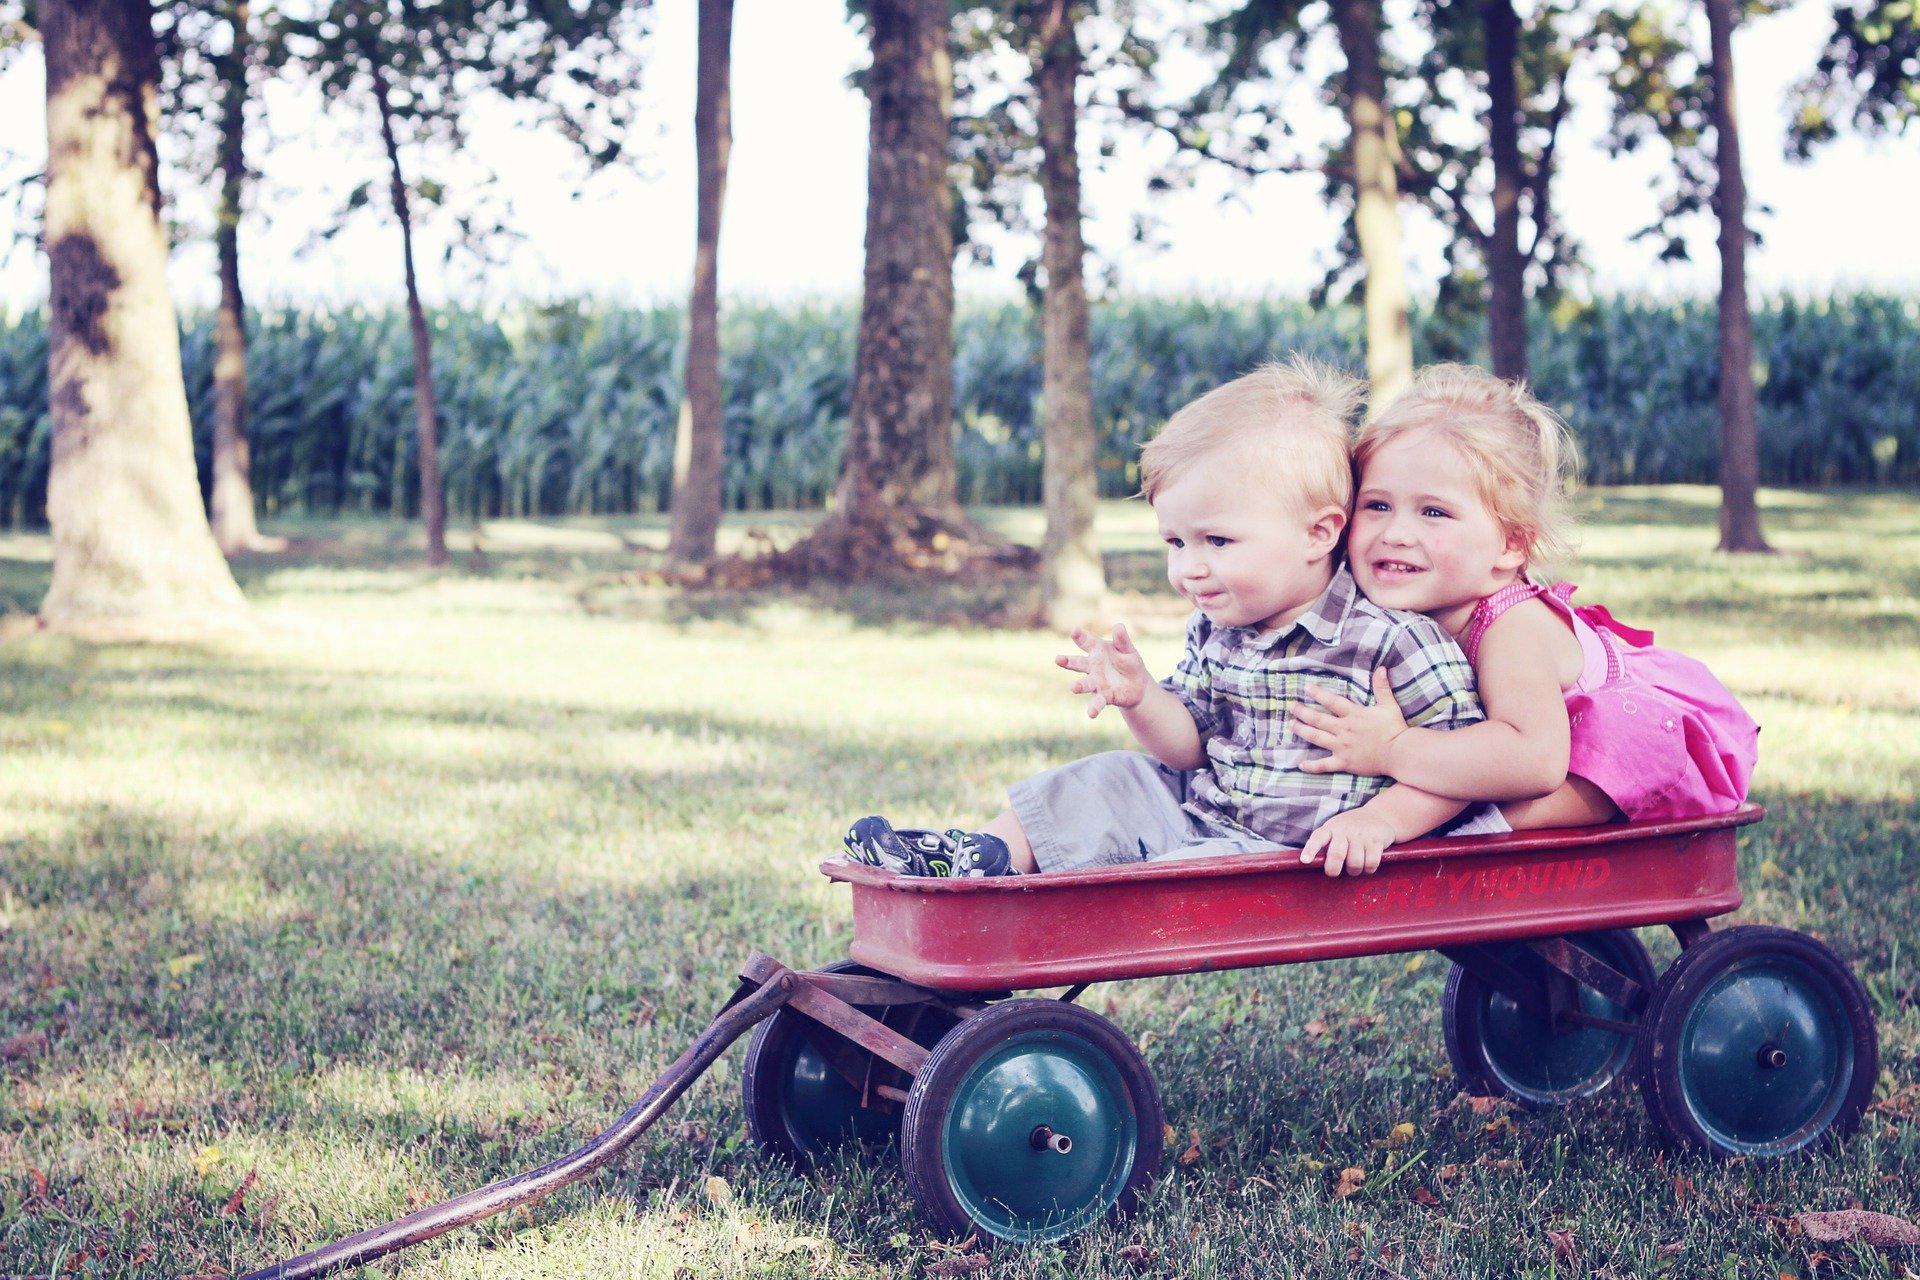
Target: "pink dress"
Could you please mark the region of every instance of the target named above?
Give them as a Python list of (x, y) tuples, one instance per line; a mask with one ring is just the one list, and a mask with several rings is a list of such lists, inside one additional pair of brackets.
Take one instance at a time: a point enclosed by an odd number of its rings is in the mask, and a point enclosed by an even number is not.
[(1758, 726), (1721, 682), (1699, 661), (1652, 644), (1653, 634), (1618, 624), (1602, 606), (1571, 606), (1575, 586), (1564, 582), (1547, 589), (1522, 579), (1478, 602), (1462, 642), (1467, 658), (1477, 666), (1477, 650), (1487, 628), (1515, 604), (1537, 597), (1569, 621), (1584, 657), (1580, 678), (1564, 691), (1571, 732), (1569, 772), (1595, 783), (1629, 819), (1679, 818), (1729, 811), (1743, 802), (1757, 757)]

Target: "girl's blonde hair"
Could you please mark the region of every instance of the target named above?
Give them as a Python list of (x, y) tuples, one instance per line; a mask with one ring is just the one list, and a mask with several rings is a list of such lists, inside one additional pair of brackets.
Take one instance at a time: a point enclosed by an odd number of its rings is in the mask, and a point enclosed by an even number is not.
[(1265, 483), (1304, 514), (1332, 505), (1347, 511), (1352, 499), (1351, 443), (1354, 417), (1365, 394), (1360, 380), (1297, 354), (1284, 363), (1272, 362), (1217, 388), (1178, 410), (1141, 452), (1142, 493), (1151, 504), (1159, 490), (1198, 458), (1228, 447), (1240, 451), (1247, 463), (1250, 482)]
[(1430, 431), (1450, 441), (1473, 470), (1480, 496), (1507, 535), (1525, 547), (1529, 569), (1550, 566), (1570, 556), (1573, 514), (1567, 501), (1577, 472), (1577, 448), (1565, 423), (1522, 384), (1501, 379), (1482, 369), (1458, 364), (1438, 364), (1417, 371), (1409, 387), (1362, 429), (1354, 451), (1354, 469), (1359, 476), (1372, 455), (1392, 440), (1416, 431)]

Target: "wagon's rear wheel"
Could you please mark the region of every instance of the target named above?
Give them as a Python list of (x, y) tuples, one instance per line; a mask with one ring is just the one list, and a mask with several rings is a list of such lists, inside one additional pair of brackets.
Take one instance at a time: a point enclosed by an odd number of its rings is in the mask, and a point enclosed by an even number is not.
[[(870, 1095), (873, 1106), (862, 1106), (862, 1090), (829, 1060), (829, 1050), (863, 1074), (871, 1070), (869, 1085), (884, 1084), (905, 1090), (908, 1080), (903, 1072), (859, 1049), (794, 1009), (782, 1008), (755, 1028), (746, 1053), (742, 1090), (749, 1136), (760, 1146), (802, 1172), (830, 1160), (837, 1151), (852, 1144), (883, 1144), (897, 1135), (900, 1113), (897, 1105)], [(930, 1048), (953, 1023), (953, 1015), (935, 1006), (912, 1004), (893, 1006), (858, 1006), (861, 1011)], [(883, 976), (848, 960), (824, 966), (823, 972)]]
[[(1549, 1020), (1455, 963), (1442, 996), (1446, 1048), (1461, 1088), (1472, 1094), (1508, 1097), (1530, 1110), (1556, 1107), (1603, 1090), (1630, 1066), (1637, 1038), (1629, 1031), (1587, 1026), (1555, 1035)], [(1656, 974), (1646, 950), (1632, 930), (1620, 929), (1573, 935), (1566, 941), (1651, 991)], [(1585, 985), (1576, 987), (1579, 1013), (1621, 1022), (1634, 1020), (1632, 1013)], [(1498, 958), (1528, 974), (1543, 975), (1551, 968), (1523, 944), (1515, 943), (1496, 949)]]
[(1164, 1119), (1155, 1083), (1141, 1056), (1118, 1028), (1092, 1011), (1056, 1000), (1020, 999), (998, 1004), (962, 1022), (935, 1047), (915, 1079), (906, 1105), (901, 1138), (902, 1165), (921, 1216), (936, 1232), (955, 1240), (976, 1234), (1007, 1241), (1059, 1240), (1097, 1222), (1128, 1217), (1160, 1168)]
[(1824, 943), (1788, 929), (1746, 925), (1715, 933), (1686, 949), (1661, 978), (1647, 1010), (1637, 1065), (1649, 1114), (1668, 1137), (1715, 1157), (1786, 1155), (1845, 1137), (1857, 1127), (1875, 1086), (1878, 1071), (1877, 1032), (1867, 993), (1849, 968)]

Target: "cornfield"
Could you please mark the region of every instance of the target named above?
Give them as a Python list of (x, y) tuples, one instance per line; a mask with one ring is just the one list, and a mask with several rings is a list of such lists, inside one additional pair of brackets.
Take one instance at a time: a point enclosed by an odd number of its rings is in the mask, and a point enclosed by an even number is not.
[[(450, 308), (432, 316), (448, 511), (465, 517), (647, 512), (667, 503), (683, 353), (683, 316), (677, 309), (570, 304), (490, 315)], [(250, 406), (254, 489), (263, 513), (411, 514), (417, 499), (410, 350), (401, 312), (317, 309), (264, 311), (250, 318)], [(1920, 299), (1860, 295), (1767, 304), (1755, 314), (1762, 476), (1774, 485), (1920, 481)], [(1536, 388), (1574, 427), (1590, 484), (1712, 481), (1718, 464), (1717, 339), (1713, 304), (1612, 300), (1534, 318), (1531, 360)], [(1357, 311), (1301, 304), (1132, 300), (1096, 308), (1092, 351), (1102, 490), (1111, 497), (1135, 489), (1137, 448), (1179, 404), (1266, 359), (1297, 350), (1358, 370), (1362, 328)], [(722, 318), (723, 376), (727, 397), (727, 505), (738, 510), (818, 507), (833, 489), (846, 425), (857, 317), (852, 305), (740, 306)], [(964, 307), (956, 320), (955, 435), (961, 497), (969, 503), (1033, 503), (1041, 497), (1038, 316), (1020, 304)], [(43, 522), (49, 452), (44, 315), (0, 318), (0, 526)], [(183, 362), (203, 479), (212, 435), (213, 319), (197, 315), (182, 326)], [(1443, 332), (1423, 317), (1418, 353), (1483, 350), (1482, 335)]]

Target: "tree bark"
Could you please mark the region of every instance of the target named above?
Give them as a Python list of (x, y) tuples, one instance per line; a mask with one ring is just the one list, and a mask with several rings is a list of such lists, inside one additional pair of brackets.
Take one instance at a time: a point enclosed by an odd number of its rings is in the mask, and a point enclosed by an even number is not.
[(698, 173), (696, 261), (690, 301), (684, 399), (676, 439), (668, 558), (681, 565), (713, 560), (724, 501), (725, 419), (719, 364), (717, 257), (730, 146), (730, 45), (734, 0), (700, 0), (699, 14), (695, 129)]
[(1346, 92), (1356, 195), (1355, 230), (1365, 269), (1364, 304), (1367, 328), (1367, 368), (1371, 388), (1369, 413), (1375, 413), (1410, 383), (1413, 368), (1409, 294), (1401, 245), (1396, 166), (1399, 152), (1397, 128), (1387, 107), (1378, 43), (1379, 0), (1334, 0), (1334, 15), (1343, 53), (1347, 59)]
[(1089, 306), (1084, 282), (1079, 169), (1076, 145), (1076, 93), (1081, 64), (1075, 29), (1076, 12), (1071, 0), (1044, 0), (1039, 20), (1040, 55), (1036, 69), (1039, 131), (1043, 154), (1041, 176), (1047, 211), (1043, 258), (1046, 279), (1043, 300), (1043, 494), (1046, 522), (1041, 574), (1043, 607), (1049, 624), (1057, 629), (1097, 621), (1107, 587), (1094, 523), (1098, 497), (1096, 441), (1092, 396)]
[(222, 184), (217, 209), (216, 242), (221, 290), (216, 317), (216, 353), (214, 371), (215, 416), (209, 509), (216, 542), (228, 555), (261, 547), (250, 475), (250, 446), (247, 415), (248, 359), (243, 296), (239, 276), (238, 227), (245, 181), (244, 126), (251, 48), (249, 0), (233, 0), (228, 16), (232, 34), (231, 48), (221, 67), (222, 91), (220, 110)]
[(180, 360), (177, 319), (166, 285), (167, 244), (161, 221), (155, 140), (158, 65), (149, 0), (43, 0), (39, 14), (45, 52), (49, 152), (44, 234), (50, 263), (49, 395), (53, 437), (47, 508), (54, 544), (53, 577), (40, 614), (49, 627), (99, 635), (164, 636), (246, 624), (247, 606), (212, 536), (201, 502)]
[(1722, 494), (1719, 549), (1731, 552), (1771, 552), (1763, 535), (1757, 501), (1758, 479), (1757, 420), (1752, 365), (1752, 330), (1745, 281), (1745, 195), (1736, 116), (1731, 37), (1735, 17), (1732, 0), (1706, 0), (1712, 59), (1713, 105), (1718, 181), (1716, 197), (1721, 274), (1719, 310), (1721, 450), (1720, 469)]
[(871, 110), (863, 294), (846, 446), (831, 513), (809, 538), (783, 555), (781, 568), (792, 578), (819, 576), (842, 579), (895, 570), (952, 572), (982, 556), (1031, 564), (1032, 554), (987, 534), (970, 521), (958, 501), (952, 412), (952, 195), (948, 177), (952, 81), (947, 0), (875, 0), (868, 10), (873, 54), (866, 86)]
[(1511, 0), (1481, 0), (1489, 97), (1489, 142), (1494, 174), (1492, 235), (1487, 247), (1489, 339), (1493, 370), (1498, 377), (1519, 381), (1529, 376), (1524, 255), (1520, 251), (1521, 195), (1526, 183), (1519, 145), (1519, 113), (1516, 68), (1519, 21)]
[(412, 244), (409, 200), (392, 120), (392, 108), (384, 72), (378, 60), (369, 64), (383, 139), (391, 171), (391, 199), (402, 237), (407, 307), (413, 354), (421, 517), (426, 539), (428, 564), (439, 568), (448, 562), (445, 534), (444, 490), (439, 461), (437, 433), (437, 403), (433, 384), (430, 334), (419, 297)]

